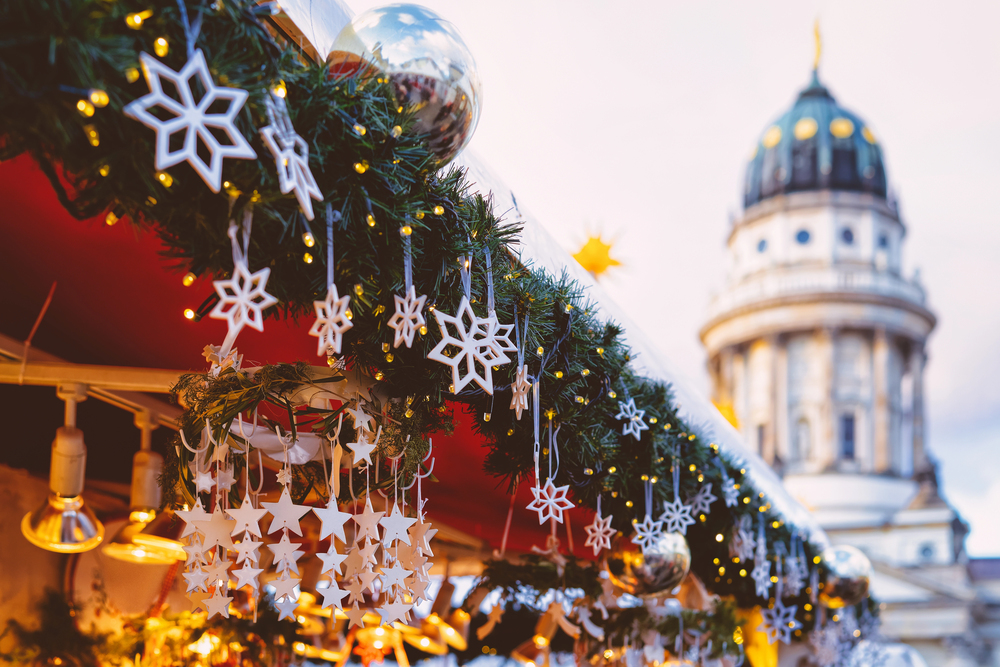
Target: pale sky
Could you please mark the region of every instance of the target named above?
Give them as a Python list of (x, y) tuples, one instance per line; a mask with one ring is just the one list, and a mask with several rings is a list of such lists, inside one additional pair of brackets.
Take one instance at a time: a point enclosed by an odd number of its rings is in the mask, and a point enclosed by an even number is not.
[[(671, 360), (707, 392), (706, 358), (697, 336), (713, 288), (721, 285), (724, 273), (724, 241), (730, 215), (738, 213), (744, 165), (764, 127), (787, 108), (808, 81), (813, 57), (813, 21), (819, 17), (825, 46), (819, 75), (837, 99), (868, 122), (883, 146), (890, 185), (898, 194), (908, 231), (903, 253), (908, 277), (918, 266), (939, 324), (930, 341), (926, 385), (930, 449), (941, 462), (945, 496), (974, 527), (966, 546), (972, 556), (1000, 556), (1000, 209), (996, 194), (1000, 187), (1000, 3), (829, 2), (654, 2), (421, 0), (459, 28), (477, 62), (484, 89), (483, 114), (471, 145), (567, 250), (576, 251), (591, 230), (616, 239), (615, 255), (627, 265), (605, 280), (606, 287)], [(356, 0), (349, 3), (356, 12), (385, 3)]]

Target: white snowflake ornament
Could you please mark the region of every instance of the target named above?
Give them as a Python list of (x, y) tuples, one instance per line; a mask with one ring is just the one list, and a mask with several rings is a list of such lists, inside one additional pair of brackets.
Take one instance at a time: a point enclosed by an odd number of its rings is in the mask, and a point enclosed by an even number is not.
[(758, 548), (758, 552), (755, 557), (755, 565), (751, 573), (751, 576), (755, 583), (755, 591), (757, 595), (763, 598), (768, 598), (771, 582), (771, 562), (768, 560), (765, 552)]
[(772, 608), (762, 608), (760, 612), (763, 620), (757, 630), (766, 633), (769, 645), (779, 640), (786, 644), (790, 644), (792, 632), (797, 629), (801, 628), (801, 623), (796, 619), (797, 605), (786, 607), (779, 598)]
[(510, 409), (515, 411), (516, 419), (520, 421), (523, 411), (528, 409), (528, 398), (531, 388), (531, 384), (528, 378), (528, 371), (526, 365), (522, 364), (518, 368), (515, 375), (515, 379), (511, 386), (512, 394)]
[(312, 199), (322, 201), (323, 197), (310, 168), (308, 145), (294, 130), (284, 107), (284, 101), (279, 98), (277, 102), (269, 96), (267, 100), (267, 108), (270, 124), (260, 129), (262, 139), (274, 158), (279, 179), (279, 187), (282, 194), (293, 192), (305, 217), (310, 221), (314, 218)]
[(544, 524), (547, 520), (552, 519), (559, 523), (563, 523), (563, 512), (574, 507), (573, 503), (567, 499), (569, 489), (568, 485), (556, 487), (551, 479), (547, 479), (545, 485), (541, 487), (536, 485), (531, 489), (534, 499), (526, 508), (537, 512), (539, 516), (539, 523)]
[(682, 503), (678, 497), (672, 502), (663, 501), (664, 511), (658, 518), (663, 525), (663, 530), (667, 532), (674, 532), (686, 535), (687, 527), (694, 524), (695, 520), (692, 515), (692, 507)]
[(699, 488), (698, 492), (687, 500), (687, 504), (691, 507), (693, 515), (704, 514), (710, 514), (710, 505), (718, 499), (718, 498), (712, 494), (712, 483), (706, 483)]
[(263, 332), (263, 310), (277, 303), (277, 299), (265, 291), (271, 268), (265, 267), (251, 275), (244, 259), (236, 262), (232, 276), (228, 279), (214, 281), (213, 285), (220, 299), (209, 315), (212, 319), (222, 319), (227, 321), (229, 332), (227, 339), (235, 339), (244, 326), (248, 326), (258, 331)]
[(317, 319), (309, 330), (309, 335), (318, 338), (318, 356), (325, 356), (330, 353), (340, 354), (343, 334), (354, 325), (348, 316), (350, 296), (345, 294), (342, 298), (338, 293), (336, 285), (331, 283), (325, 300), (313, 302)]
[(600, 513), (596, 513), (592, 523), (585, 527), (586, 537), (585, 546), (592, 547), (595, 558), (603, 549), (611, 550), (611, 540), (617, 532), (611, 526), (611, 522), (614, 516), (602, 517)]
[(749, 516), (744, 516), (734, 525), (732, 538), (730, 542), (730, 556), (744, 561), (752, 558), (756, 548), (756, 539), (752, 530), (752, 521)]
[[(235, 88), (216, 86), (210, 74), (204, 54), (199, 48), (178, 73), (174, 71), (148, 54), (140, 53), (140, 61), (150, 92), (125, 106), (122, 112), (156, 131), (156, 147), (155, 166), (157, 170), (164, 170), (185, 161), (197, 172), (213, 192), (219, 193), (222, 182), (223, 158), (256, 159), (256, 154), (240, 131), (235, 127), (235, 120), (248, 96), (247, 91)], [(192, 83), (198, 81), (204, 94), (196, 101)], [(184, 135), (179, 148), (171, 149), (172, 138), (177, 135)], [(171, 117), (163, 120), (151, 111), (158, 107)], [(165, 91), (162, 80), (167, 80), (171, 92), (176, 91), (179, 101)], [(225, 112), (209, 112), (220, 103), (226, 103)], [(209, 162), (201, 156), (207, 153)], [(223, 137), (228, 140), (224, 143), (219, 139)]]
[[(491, 348), (488, 336), (490, 323), (487, 319), (477, 317), (471, 307), (468, 297), (463, 296), (455, 316), (445, 314), (439, 309), (433, 310), (441, 335), (441, 340), (426, 357), (431, 360), (437, 361), (451, 367), (452, 371), (452, 393), (458, 393), (473, 381), (489, 394), (493, 394), (492, 366), (499, 364), (499, 358)], [(451, 357), (445, 354), (450, 346), (457, 350)]]
[(739, 497), (739, 490), (734, 480), (728, 477), (723, 480), (722, 490), (726, 506), (729, 507), (734, 507), (738, 505)]
[(660, 537), (663, 531), (663, 526), (662, 521), (652, 519), (652, 517), (647, 515), (643, 521), (634, 524), (635, 535), (631, 538), (632, 543), (638, 545), (644, 553), (647, 549), (651, 548)]
[(637, 408), (633, 399), (630, 398), (627, 402), (618, 401), (619, 411), (615, 418), (626, 422), (622, 431), (623, 436), (631, 434), (637, 440), (641, 440), (641, 431), (648, 430), (648, 426), (644, 421), (644, 417), (645, 411)]
[(394, 338), (393, 347), (398, 349), (404, 342), (407, 348), (411, 347), (414, 339), (415, 333), (427, 323), (422, 313), (426, 299), (426, 295), (417, 296), (414, 286), (410, 286), (404, 298), (394, 294), (395, 312), (388, 322), (388, 326), (394, 330)]

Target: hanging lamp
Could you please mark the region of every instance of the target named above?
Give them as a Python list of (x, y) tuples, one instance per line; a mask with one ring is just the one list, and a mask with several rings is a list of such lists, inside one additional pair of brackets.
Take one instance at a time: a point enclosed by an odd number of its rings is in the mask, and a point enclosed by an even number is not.
[(170, 512), (159, 512), (161, 493), (158, 480), (163, 468), (163, 456), (151, 450), (152, 430), (158, 426), (153, 416), (147, 411), (136, 413), (135, 423), (141, 430), (141, 448), (133, 457), (129, 522), (101, 549), (105, 555), (120, 560), (135, 563), (168, 565), (187, 558), (181, 543), (177, 539), (182, 528)]
[(56, 393), (65, 403), (65, 425), (58, 429), (52, 447), (50, 467), (50, 494), (45, 504), (36, 510), (25, 515), (21, 523), (21, 529), (26, 539), (40, 548), (59, 553), (79, 553), (95, 548), (104, 538), (104, 527), (84, 501), (82, 497), (86, 464), (86, 449), (82, 431), (76, 427), (76, 408), (78, 403), (87, 397), (85, 385), (59, 386)]

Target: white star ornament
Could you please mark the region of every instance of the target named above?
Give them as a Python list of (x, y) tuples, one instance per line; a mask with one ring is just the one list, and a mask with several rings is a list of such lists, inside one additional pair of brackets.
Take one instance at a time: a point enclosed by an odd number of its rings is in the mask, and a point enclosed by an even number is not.
[(353, 516), (349, 513), (340, 511), (336, 499), (331, 497), (326, 508), (313, 507), (313, 511), (321, 521), (321, 528), (319, 540), (332, 536), (346, 543), (344, 524)]
[(270, 271), (268, 267), (251, 274), (244, 261), (240, 261), (235, 264), (233, 274), (229, 279), (213, 281), (213, 285), (220, 299), (209, 315), (213, 319), (227, 320), (230, 336), (235, 339), (244, 326), (248, 326), (260, 332), (263, 332), (263, 316), (262, 311), (278, 302), (276, 298), (269, 294), (265, 290)]
[(262, 138), (275, 160), (281, 194), (287, 194), (293, 191), (302, 211), (308, 220), (314, 220), (314, 215), (311, 198), (321, 202), (323, 197), (309, 166), (308, 146), (304, 140), (289, 126), (283, 131), (278, 125), (272, 124), (261, 129)]
[(595, 558), (603, 549), (611, 550), (611, 540), (617, 532), (611, 527), (612, 516), (603, 517), (598, 513), (591, 524), (585, 527), (587, 538), (585, 542), (585, 546), (592, 547)]
[(301, 537), (301, 530), (298, 521), (313, 508), (309, 506), (297, 505), (292, 502), (288, 488), (284, 487), (278, 502), (262, 502), (261, 504), (273, 517), (267, 534), (273, 533), (283, 528), (287, 528)]
[(517, 369), (514, 382), (511, 386), (512, 394), (510, 409), (515, 411), (517, 420), (521, 420), (522, 412), (529, 409), (528, 404), (528, 400), (531, 384), (528, 378), (528, 371), (526, 366), (522, 364)]
[[(235, 127), (235, 120), (248, 96), (247, 91), (235, 88), (217, 86), (212, 79), (203, 53), (199, 48), (180, 71), (176, 72), (146, 53), (140, 53), (140, 60), (150, 92), (127, 105), (123, 110), (124, 114), (142, 123), (156, 132), (156, 147), (155, 166), (157, 170), (164, 170), (185, 161), (196, 171), (213, 192), (219, 193), (222, 182), (223, 158), (256, 159), (256, 154), (240, 131)], [(192, 82), (196, 78), (205, 93), (196, 102)], [(162, 80), (167, 80), (179, 99), (165, 93)], [(180, 134), (184, 137), (178, 148), (171, 148), (173, 137)], [(157, 108), (165, 111), (169, 118), (163, 120), (151, 111)], [(227, 103), (224, 112), (209, 112), (221, 102)], [(208, 162), (201, 156), (206, 154), (210, 157)], [(223, 136), (229, 141), (220, 141)]]
[(343, 334), (353, 326), (352, 322), (347, 316), (350, 299), (349, 295), (340, 296), (337, 289), (336, 285), (331, 283), (325, 300), (313, 302), (317, 319), (309, 331), (309, 335), (318, 338), (318, 356), (325, 356), (332, 351), (337, 354), (341, 353)]
[(758, 631), (765, 632), (769, 645), (779, 640), (786, 644), (790, 644), (792, 631), (801, 628), (801, 623), (795, 618), (797, 610), (796, 605), (786, 607), (781, 600), (776, 600), (772, 608), (761, 608), (762, 623), (758, 627)]
[[(437, 361), (451, 367), (452, 371), (452, 392), (456, 394), (473, 381), (489, 394), (493, 393), (491, 360), (495, 358), (486, 342), (488, 321), (477, 317), (473, 311), (467, 297), (463, 296), (455, 316), (444, 314), (440, 309), (433, 310), (441, 335), (441, 340), (426, 357), (431, 360)], [(450, 347), (458, 349), (452, 357), (444, 353)], [(449, 328), (455, 331), (454, 335)]]
[(426, 295), (417, 296), (414, 287), (411, 285), (404, 298), (394, 294), (395, 312), (388, 322), (388, 326), (394, 330), (394, 349), (405, 343), (407, 348), (411, 348), (416, 332), (427, 323), (422, 313), (426, 299)]
[(631, 434), (637, 440), (641, 440), (641, 431), (649, 429), (648, 425), (643, 421), (645, 411), (637, 408), (633, 399), (630, 398), (627, 402), (618, 402), (619, 410), (615, 418), (626, 422), (622, 431), (623, 436)]
[(247, 532), (257, 537), (261, 537), (259, 522), (268, 511), (265, 509), (255, 509), (252, 504), (249, 495), (245, 495), (240, 508), (225, 510), (230, 517), (235, 520), (236, 524), (231, 533), (231, 535), (235, 536), (242, 532)]
[(556, 522), (563, 523), (563, 511), (573, 508), (573, 504), (567, 497), (569, 485), (557, 487), (553, 484), (552, 480), (548, 479), (543, 487), (535, 486), (531, 489), (534, 499), (526, 508), (538, 512), (540, 525), (550, 519), (554, 519)]

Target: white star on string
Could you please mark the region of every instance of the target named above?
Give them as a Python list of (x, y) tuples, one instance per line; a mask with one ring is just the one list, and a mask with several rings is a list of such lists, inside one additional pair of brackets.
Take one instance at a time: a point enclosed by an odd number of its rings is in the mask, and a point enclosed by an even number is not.
[(349, 308), (350, 296), (346, 294), (340, 297), (336, 285), (331, 283), (325, 300), (313, 302), (317, 318), (309, 331), (309, 335), (318, 338), (318, 356), (324, 356), (331, 352), (340, 354), (343, 334), (354, 325), (347, 316)]
[(756, 540), (751, 527), (752, 521), (749, 516), (743, 516), (734, 526), (732, 539), (730, 543), (730, 555), (741, 560), (749, 560), (753, 556), (756, 546)]
[(347, 447), (353, 452), (355, 464), (363, 461), (370, 466), (374, 464), (371, 459), (372, 452), (376, 449), (376, 442), (369, 443), (366, 436), (359, 431), (359, 441), (346, 443)]
[[(198, 173), (214, 193), (221, 191), (223, 158), (256, 159), (256, 153), (235, 125), (235, 120), (248, 96), (247, 91), (235, 88), (216, 86), (210, 74), (204, 54), (199, 48), (178, 73), (146, 53), (140, 53), (140, 60), (150, 92), (125, 106), (122, 112), (156, 131), (156, 148), (155, 165), (157, 170), (163, 170), (185, 161)], [(179, 133), (183, 133), (183, 144), (179, 149), (171, 150), (171, 138)], [(165, 92), (161, 79), (166, 79), (179, 97), (179, 101)], [(205, 92), (196, 102), (192, 85), (196, 79)], [(156, 107), (166, 111), (170, 118), (162, 120), (150, 111)], [(226, 102), (226, 110), (220, 113), (208, 111), (221, 102)], [(228, 138), (229, 144), (220, 143), (219, 137), (224, 134)], [(202, 157), (205, 150), (210, 157), (207, 164)]]
[(336, 498), (331, 495), (327, 508), (313, 508), (313, 512), (321, 519), (321, 528), (319, 540), (323, 540), (329, 536), (333, 536), (346, 543), (344, 524), (353, 516), (349, 513), (340, 511)]
[(610, 550), (611, 546), (610, 539), (615, 536), (616, 531), (611, 527), (611, 523), (613, 516), (602, 517), (599, 511), (594, 517), (593, 523), (585, 527), (587, 538), (585, 542), (585, 546), (592, 547), (595, 558), (603, 548)]
[(485, 326), (486, 337), (482, 343), (485, 349), (484, 357), (491, 366), (496, 366), (510, 363), (510, 358), (506, 353), (517, 353), (517, 348), (510, 339), (514, 328), (514, 324), (500, 325), (495, 312), (491, 310), (487, 318), (479, 318), (480, 323)]
[(335, 579), (329, 583), (331, 584), (325, 588), (319, 589), (319, 591), (323, 596), (323, 601), (321, 608), (325, 609), (332, 606), (338, 609), (343, 609), (342, 601), (348, 592), (339, 588)]
[(556, 487), (551, 479), (547, 479), (545, 485), (540, 488), (536, 485), (531, 489), (534, 499), (526, 508), (537, 512), (539, 516), (539, 523), (543, 524), (548, 520), (553, 519), (557, 522), (563, 523), (563, 511), (573, 508), (573, 503), (567, 499), (568, 485)]
[(242, 587), (248, 585), (255, 590), (259, 588), (258, 575), (263, 572), (263, 569), (254, 567), (248, 559), (241, 569), (234, 570), (233, 573), (237, 579), (235, 586), (237, 589)]
[(801, 623), (796, 619), (797, 605), (786, 607), (780, 599), (776, 599), (773, 608), (761, 608), (762, 623), (758, 627), (758, 631), (765, 632), (769, 645), (780, 639), (784, 644), (789, 644), (791, 640), (791, 635), (794, 630), (801, 628)]
[(647, 515), (643, 521), (634, 524), (635, 534), (631, 539), (632, 542), (640, 547), (643, 552), (650, 548), (661, 536), (663, 529), (662, 521), (652, 519), (652, 517)]
[(393, 507), (389, 515), (382, 518), (379, 523), (384, 529), (382, 540), (384, 546), (387, 547), (397, 540), (403, 541), (406, 545), (410, 545), (410, 538), (407, 531), (418, 520), (415, 518), (408, 518), (403, 515), (397, 504), (393, 504)]
[[(466, 385), (474, 381), (489, 394), (493, 393), (492, 375), (493, 355), (487, 338), (488, 320), (477, 317), (473, 311), (467, 297), (463, 296), (455, 316), (447, 315), (437, 308), (433, 311), (442, 336), (441, 340), (426, 357), (431, 360), (438, 361), (452, 368), (452, 392), (458, 394)], [(455, 347), (459, 351), (450, 357), (444, 354), (448, 347)], [(449, 325), (458, 334), (453, 336), (449, 330)], [(460, 370), (464, 361), (465, 367), (465, 374)]]
[(273, 517), (267, 534), (273, 533), (283, 528), (287, 528), (301, 537), (301, 530), (299, 524), (300, 519), (313, 508), (309, 506), (293, 504), (288, 487), (284, 487), (278, 502), (262, 502), (261, 504)]
[(402, 598), (398, 598), (391, 603), (387, 602), (377, 610), (381, 617), (381, 625), (390, 625), (396, 621), (402, 621), (413, 604), (408, 604), (402, 601)]
[(426, 299), (426, 295), (417, 296), (414, 286), (410, 286), (404, 298), (394, 294), (395, 312), (388, 322), (388, 326), (394, 330), (394, 348), (399, 348), (404, 342), (407, 348), (411, 347), (414, 339), (415, 333), (427, 323), (422, 313)]
[(279, 612), (278, 620), (288, 619), (295, 620), (295, 610), (297, 609), (298, 605), (297, 599), (294, 599), (289, 596), (280, 601), (275, 601), (274, 604), (275, 609)]
[(227, 519), (221, 508), (217, 505), (215, 511), (206, 519), (197, 521), (197, 528), (205, 535), (204, 546), (206, 550), (217, 545), (229, 550), (233, 550), (233, 543), (231, 537), (233, 528), (236, 524), (235, 520)]
[(627, 402), (618, 401), (619, 411), (615, 418), (618, 420), (625, 420), (625, 424), (622, 431), (623, 436), (631, 434), (637, 440), (641, 440), (641, 431), (648, 430), (648, 426), (643, 420), (645, 411), (636, 408), (634, 399), (630, 398)]
[(248, 326), (258, 331), (263, 332), (263, 318), (262, 311), (279, 301), (265, 291), (271, 268), (266, 267), (252, 274), (248, 270), (245, 258), (239, 257), (235, 264), (233, 273), (230, 279), (213, 281), (213, 285), (220, 299), (209, 315), (213, 319), (226, 319), (229, 329), (228, 339), (235, 339), (244, 326)]
[(712, 494), (712, 483), (706, 483), (700, 487), (697, 493), (688, 499), (687, 504), (691, 507), (692, 515), (703, 514), (710, 514), (710, 505), (718, 499), (718, 498)]
[(235, 520), (236, 524), (231, 533), (234, 536), (242, 532), (247, 532), (257, 537), (261, 537), (259, 522), (268, 511), (265, 509), (255, 509), (252, 504), (249, 495), (245, 495), (240, 508), (236, 509), (225, 510), (230, 517)]
[(767, 559), (766, 548), (763, 544), (759, 542), (757, 552), (755, 556), (755, 565), (751, 573), (751, 576), (755, 583), (755, 592), (759, 597), (767, 598), (771, 584), (771, 562)]
[(692, 515), (692, 507), (683, 504), (678, 497), (672, 502), (663, 501), (664, 511), (659, 517), (665, 531), (668, 532), (674, 532), (686, 535), (687, 527), (694, 524), (695, 520)]
[(209, 619), (216, 615), (220, 615), (225, 618), (229, 618), (229, 604), (234, 598), (222, 595), (221, 588), (216, 587), (212, 596), (204, 601), (206, 605), (207, 617)]
[(385, 512), (375, 512), (372, 507), (370, 500), (370, 496), (366, 496), (364, 511), (360, 514), (355, 514), (352, 518), (357, 523), (356, 540), (359, 544), (365, 537), (374, 543), (379, 542), (378, 525), (380, 519), (384, 516)]
[(531, 384), (528, 378), (528, 371), (526, 365), (521, 364), (516, 371), (515, 379), (511, 386), (512, 394), (510, 409), (514, 410), (516, 415), (517, 420), (520, 420), (523, 411), (528, 409), (528, 396), (531, 389)]
[(194, 534), (203, 534), (197, 525), (199, 521), (208, 519), (210, 515), (205, 511), (199, 497), (191, 510), (178, 510), (174, 513), (185, 522), (185, 526), (180, 535), (181, 538)]
[(283, 99), (270, 95), (265, 102), (270, 124), (260, 129), (263, 141), (275, 159), (281, 194), (287, 194), (293, 191), (303, 213), (308, 220), (313, 220), (314, 216), (311, 198), (322, 202), (323, 196), (310, 169), (308, 145), (295, 131), (288, 116)]

